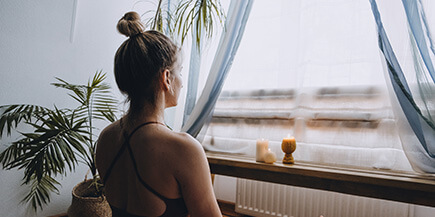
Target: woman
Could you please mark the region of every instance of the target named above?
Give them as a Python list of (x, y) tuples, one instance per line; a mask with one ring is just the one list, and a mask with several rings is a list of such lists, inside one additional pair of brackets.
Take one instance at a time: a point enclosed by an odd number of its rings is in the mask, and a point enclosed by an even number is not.
[(207, 159), (201, 145), (193, 138), (187, 134), (174, 132), (164, 125), (164, 109), (169, 107), (176, 106), (182, 83), (180, 72), (182, 68), (179, 48), (164, 35), (155, 31), (143, 31), (143, 26), (137, 13), (129, 11), (119, 21), (117, 27), (119, 32), (129, 37), (119, 48), (115, 57), (115, 76), (118, 87), (127, 97), (130, 102), (130, 107), (126, 115), (103, 130), (98, 141), (96, 157), (98, 170), (105, 186), (105, 193), (112, 208), (113, 216), (176, 216), (206, 217), (221, 216), (212, 187)]

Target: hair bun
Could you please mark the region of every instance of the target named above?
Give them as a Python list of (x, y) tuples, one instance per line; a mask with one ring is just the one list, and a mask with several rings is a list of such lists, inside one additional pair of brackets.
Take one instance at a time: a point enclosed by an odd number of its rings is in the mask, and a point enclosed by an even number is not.
[(128, 37), (130, 37), (141, 33), (144, 31), (144, 27), (142, 22), (141, 22), (139, 14), (137, 12), (131, 11), (132, 12), (127, 12), (119, 21), (117, 25), (117, 28), (120, 33)]

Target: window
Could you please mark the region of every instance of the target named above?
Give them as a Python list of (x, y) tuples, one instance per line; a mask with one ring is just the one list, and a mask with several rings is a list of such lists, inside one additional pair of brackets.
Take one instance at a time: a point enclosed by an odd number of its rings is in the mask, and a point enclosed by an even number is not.
[(255, 141), (259, 138), (270, 139), (269, 147), (282, 159), (283, 154), (280, 148), (282, 138), (288, 135), (294, 135), (299, 143), (294, 156), (296, 160), (328, 164), (399, 170), (411, 170), (398, 137), (385, 85), (384, 74), (380, 58), (375, 25), (369, 2), (365, 0), (349, 1), (282, 1), (271, 3), (267, 1), (256, 1), (253, 6), (242, 41), (214, 113), (213, 118), (205, 134), (204, 145), (211, 150), (238, 153), (255, 156)]

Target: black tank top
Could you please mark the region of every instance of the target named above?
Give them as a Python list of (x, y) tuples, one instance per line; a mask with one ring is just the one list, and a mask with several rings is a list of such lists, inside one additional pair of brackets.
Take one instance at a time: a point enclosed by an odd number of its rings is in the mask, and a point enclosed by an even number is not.
[[(138, 179), (145, 188), (154, 194), (158, 197), (164, 202), (166, 206), (166, 211), (159, 217), (184, 217), (188, 215), (188, 211), (183, 198), (170, 199), (165, 197), (156, 191), (150, 186), (141, 178), (133, 152), (131, 148), (130, 141), (131, 138), (136, 131), (142, 127), (149, 124), (163, 124), (159, 122), (147, 122), (142, 124), (137, 127), (127, 136), (125, 141), (120, 149), (109, 167), (103, 180), (103, 184), (105, 184), (110, 175), (115, 164), (119, 158), (125, 150), (127, 148), (134, 167), (135, 172)], [(112, 217), (139, 217), (141, 216), (130, 214), (126, 210), (115, 207), (111, 205), (112, 211)], [(122, 126), (122, 118), (121, 120), (121, 128)], [(124, 137), (126, 134), (124, 131)]]

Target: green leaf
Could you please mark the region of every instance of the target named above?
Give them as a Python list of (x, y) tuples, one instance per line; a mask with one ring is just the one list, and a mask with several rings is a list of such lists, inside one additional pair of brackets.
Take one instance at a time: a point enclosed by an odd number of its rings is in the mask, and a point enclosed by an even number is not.
[(36, 123), (38, 120), (49, 112), (50, 112), (50, 109), (41, 106), (24, 104), (17, 104), (13, 105), (6, 105), (0, 106), (0, 111), (4, 110), (0, 115), (0, 138), (1, 138), (6, 127), (7, 135), (11, 135), (12, 129), (14, 129), (22, 122), (31, 122)]
[(34, 211), (37, 212), (39, 207), (42, 209), (42, 206), (49, 203), (50, 202), (50, 198), (51, 192), (53, 192), (57, 194), (59, 194), (59, 189), (55, 186), (60, 186), (60, 183), (53, 178), (49, 176), (43, 176), (39, 181), (36, 179), (32, 179), (32, 181), (30, 184), (30, 188), (29, 193), (25, 196), (21, 202), (21, 203), (25, 203), (30, 204)]

